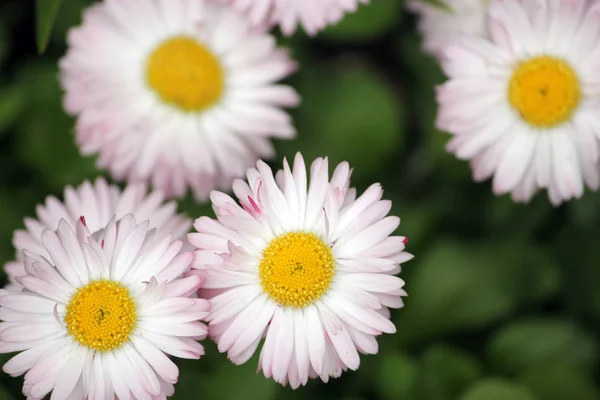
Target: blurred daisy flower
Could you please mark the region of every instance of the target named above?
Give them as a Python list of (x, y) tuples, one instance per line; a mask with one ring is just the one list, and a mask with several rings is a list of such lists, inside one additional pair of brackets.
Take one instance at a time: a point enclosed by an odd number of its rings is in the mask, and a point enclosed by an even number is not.
[(77, 116), (76, 137), (83, 154), (99, 154), (98, 165), (109, 170), (117, 180), (149, 181), (168, 196), (183, 196), (189, 186), (199, 202), (207, 200), (209, 191), (216, 187), (224, 190), (229, 188), (234, 177), (243, 176), (245, 169), (259, 158), (271, 157), (274, 151), (269, 139), (273, 137), (290, 138), (296, 136), (290, 117), (282, 108), (298, 105), (298, 94), (290, 87), (275, 83), (295, 70), (295, 64), (284, 50), (277, 48), (275, 38), (251, 27), (249, 21), (229, 7), (209, 4), (202, 0), (143, 0), (134, 2), (106, 0), (92, 6), (84, 12), (82, 25), (71, 30), (68, 36), (68, 52), (60, 63), (61, 79), (65, 92), (64, 104), (67, 111)]
[(408, 9), (418, 14), (418, 29), (423, 38), (423, 47), (426, 52), (438, 59), (442, 57), (443, 48), (461, 34), (468, 34), (488, 38), (486, 21), (489, 0), (439, 0), (440, 5), (429, 3), (425, 0), (410, 0), (407, 4)]
[(5, 267), (10, 283), (6, 289), (19, 291), (22, 287), (17, 279), (25, 274), (23, 250), (28, 250), (47, 258), (49, 257), (42, 242), (42, 232), (46, 229), (54, 230), (58, 228), (59, 221), (63, 220), (73, 229), (81, 216), (85, 218), (88, 230), (93, 233), (105, 227), (113, 217), (121, 218), (127, 214), (131, 214), (139, 221), (149, 220), (150, 228), (157, 228), (155, 236), (159, 241), (171, 233), (175, 239), (185, 239), (184, 235), (188, 232), (191, 225), (191, 220), (182, 215), (176, 213), (177, 206), (175, 202), (164, 203), (164, 196), (158, 191), (148, 192), (146, 185), (142, 184), (129, 184), (123, 192), (118, 186), (110, 185), (102, 178), (98, 178), (93, 184), (86, 181), (76, 188), (69, 186), (64, 190), (64, 202), (53, 196), (48, 196), (44, 205), (38, 205), (36, 209), (38, 219), (26, 218), (25, 222), (26, 230), (19, 230), (14, 233), (13, 243), (17, 251), (17, 260), (7, 263)]
[(490, 0), (489, 23), (490, 40), (475, 36), (462, 37), (446, 48), (443, 66), (449, 80), (437, 89), (438, 108), (437, 127), (454, 135), (446, 148), (460, 159), (470, 160), (475, 180), (480, 181), (493, 176), (493, 191), (497, 194), (511, 193), (515, 201), (527, 203), (539, 189), (547, 189), (551, 203), (557, 205), (564, 201), (582, 196), (585, 186), (596, 190), (599, 184), (598, 157), (598, 137), (600, 133), (600, 95), (599, 88), (600, 49), (598, 42), (600, 31), (600, 4), (596, 1)]
[(0, 353), (20, 352), (3, 365), (3, 371), (13, 376), (24, 375), (23, 393), (28, 399), (41, 400), (52, 391), (51, 400), (113, 399), (162, 399), (173, 394), (179, 368), (166, 355), (196, 359), (203, 355), (203, 347), (196, 340), (206, 337), (207, 327), (199, 321), (208, 314), (209, 303), (203, 299), (187, 297), (197, 290), (202, 278), (196, 276), (178, 278), (189, 266), (193, 256), (189, 252), (178, 254), (183, 242), (167, 237), (155, 245), (151, 245), (155, 230), (150, 228), (148, 220), (137, 225), (130, 213), (120, 220), (112, 219), (105, 228), (92, 235), (83, 216), (74, 227), (62, 219), (57, 231), (45, 230), (42, 236), (44, 255), (25, 250), (25, 275), (19, 279), (26, 289), (20, 292), (2, 292), (0, 300)]
[(231, 4), (233, 8), (246, 15), (253, 24), (265, 27), (279, 25), (283, 33), (288, 36), (293, 34), (300, 24), (306, 33), (312, 36), (329, 25), (339, 22), (347, 12), (355, 12), (360, 4), (368, 4), (371, 0), (287, 0), (283, 1), (275, 0), (211, 0), (214, 2)]
[(227, 353), (229, 359), (238, 365), (246, 362), (255, 352), (264, 337), (264, 343), (260, 351), (259, 370), (279, 383), (296, 388), (307, 383), (309, 377), (319, 377), (326, 383), (330, 377), (337, 377), (346, 369), (356, 370), (360, 364), (359, 353), (374, 354), (378, 352), (377, 336), (383, 333), (394, 333), (396, 329), (390, 318), (389, 308), (403, 307), (404, 282), (396, 276), (400, 271), (400, 263), (410, 260), (412, 256), (404, 251), (406, 239), (400, 236), (390, 236), (400, 224), (399, 217), (387, 216), (392, 202), (381, 199), (383, 192), (380, 184), (374, 184), (356, 199), (356, 189), (349, 187), (351, 170), (346, 162), (337, 166), (329, 181), (328, 159), (317, 158), (311, 166), (309, 182), (303, 157), (298, 153), (291, 170), (286, 160), (275, 178), (269, 167), (261, 161), (247, 172), (247, 182), (238, 179), (234, 183), (234, 191), (239, 203), (225, 193), (213, 192), (211, 197), (218, 220), (202, 217), (194, 221), (197, 232), (188, 234), (189, 242), (198, 247), (193, 266), (205, 279), (200, 294), (210, 297), (212, 307), (208, 334), (218, 343), (218, 350)]

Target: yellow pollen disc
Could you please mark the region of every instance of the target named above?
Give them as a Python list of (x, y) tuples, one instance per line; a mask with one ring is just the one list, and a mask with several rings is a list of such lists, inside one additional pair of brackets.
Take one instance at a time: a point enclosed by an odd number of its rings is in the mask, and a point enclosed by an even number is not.
[(515, 70), (509, 84), (509, 100), (511, 104), (519, 113), (522, 119), (534, 127), (546, 128), (561, 124), (570, 118), (580, 102), (581, 96), (580, 84), (577, 74), (568, 63), (563, 60), (548, 56), (540, 56), (521, 63)]
[(135, 303), (131, 297), (127, 288), (122, 284), (108, 280), (100, 280), (92, 282), (78, 290), (71, 298), (66, 308), (66, 315), (64, 320), (67, 327), (67, 331), (82, 345), (101, 352), (111, 351), (118, 348), (127, 341), (135, 326), (137, 320)]
[(333, 279), (335, 268), (333, 255), (328, 245), (315, 234), (302, 232), (289, 232), (273, 239), (263, 252), (259, 267), (259, 273), (260, 281), (264, 291), (272, 298), (284, 307), (302, 308), (311, 304), (327, 291)]
[(192, 38), (181, 36), (172, 38), (164, 42), (153, 51), (147, 61), (146, 79), (149, 85), (164, 102), (174, 105), (186, 111), (199, 111), (215, 103), (221, 96), (224, 84), (223, 71), (217, 58), (204, 46)]

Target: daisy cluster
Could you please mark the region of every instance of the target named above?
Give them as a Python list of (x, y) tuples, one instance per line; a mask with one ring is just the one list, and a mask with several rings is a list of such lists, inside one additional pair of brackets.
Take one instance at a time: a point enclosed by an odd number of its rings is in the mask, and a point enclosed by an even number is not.
[(600, 185), (599, 145), (600, 133), (600, 98), (598, 69), (600, 65), (600, 2), (596, 0), (444, 0), (442, 8), (413, 1), (410, 7), (418, 13), (425, 50), (439, 61), (448, 80), (436, 89), (438, 108), (436, 127), (453, 135), (446, 149), (460, 159), (469, 160), (476, 182), (492, 178), (493, 193), (498, 194), (510, 193), (516, 202), (527, 202), (541, 189), (546, 189), (551, 203), (555, 205), (582, 196), (585, 188), (597, 190)]
[[(297, 133), (287, 108), (299, 106), (300, 97), (293, 87), (281, 82), (299, 67), (270, 31), (278, 28), (288, 37), (301, 28), (311, 37), (362, 5), (367, 8), (370, 0), (100, 0), (84, 11), (81, 25), (68, 32), (68, 51), (59, 64), (65, 111), (75, 117), (75, 138), (83, 154), (97, 156), (97, 164), (125, 188), (101, 179), (65, 188), (61, 198), (50, 196), (14, 235), (15, 259), (4, 266), (10, 281), (0, 294), (0, 353), (16, 353), (2, 368), (10, 376), (24, 376), (23, 393), (28, 399), (163, 399), (173, 395), (180, 371), (172, 358), (199, 359), (205, 351), (199, 341), (209, 337), (233, 364), (242, 364), (258, 353), (258, 369), (267, 377), (296, 389), (316, 377), (326, 382), (360, 366), (361, 355), (378, 353), (378, 335), (396, 332), (390, 310), (403, 307), (404, 281), (397, 276), (412, 255), (406, 252), (407, 237), (394, 235), (400, 223), (378, 183), (359, 194), (350, 184), (351, 168), (347, 161), (330, 168), (327, 157), (306, 161), (300, 153), (275, 172), (263, 160), (275, 156), (271, 138), (292, 139)], [(585, 187), (597, 189), (600, 184), (599, 150), (600, 60), (600, 0), (445, 0), (441, 8), (418, 0), (410, 0), (407, 6), (418, 15), (425, 50), (439, 61), (449, 81), (437, 88), (438, 128), (453, 135), (446, 149), (471, 163), (475, 180), (492, 179), (495, 194), (511, 193), (514, 200), (528, 202), (539, 189), (546, 189), (553, 205), (582, 195)], [(182, 215), (173, 199), (183, 197), (189, 190), (198, 202), (211, 201), (216, 218)]]

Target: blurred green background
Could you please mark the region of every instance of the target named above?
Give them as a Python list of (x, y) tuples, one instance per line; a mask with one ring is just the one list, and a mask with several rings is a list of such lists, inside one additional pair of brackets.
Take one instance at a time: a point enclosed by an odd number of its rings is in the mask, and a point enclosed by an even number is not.
[[(380, 337), (380, 354), (361, 358), (361, 368), (327, 384), (315, 380), (294, 392), (256, 374), (256, 357), (242, 367), (235, 367), (206, 340), (207, 355), (199, 361), (182, 361), (175, 399), (271, 400), (275, 399), (488, 400), (600, 400), (598, 365), (600, 319), (600, 193), (588, 193), (581, 199), (553, 209), (542, 192), (529, 205), (514, 205), (508, 197), (493, 197), (489, 183), (473, 184), (468, 165), (443, 151), (449, 136), (433, 128), (435, 113), (433, 87), (444, 79), (434, 61), (422, 53), (413, 15), (406, 14), (401, 0), (373, 0), (371, 4), (313, 39), (298, 33), (291, 38), (280, 38), (281, 44), (289, 47), (302, 68), (288, 81), (300, 91), (304, 103), (293, 113), (300, 135), (296, 141), (278, 142), (279, 156), (271, 164), (279, 168), (282, 156), (291, 156), (299, 149), (308, 158), (327, 155), (333, 164), (347, 159), (355, 169), (353, 182), (361, 191), (375, 181), (383, 183), (386, 197), (393, 200), (393, 213), (403, 218), (398, 232), (409, 237), (408, 250), (417, 257), (404, 265), (402, 274), (409, 294), (405, 308), (392, 313), (399, 333)], [(66, 30), (80, 22), (81, 11), (90, 0), (65, 0), (52, 31), (46, 53), (38, 57), (35, 41), (35, 10), (29, 2), (6, 0), (0, 1), (0, 262), (15, 258), (11, 242), (13, 230), (23, 227), (23, 217), (34, 215), (34, 207), (49, 194), (61, 195), (64, 186), (97, 176), (93, 158), (81, 158), (73, 142), (73, 121), (61, 110), (61, 91), (57, 81), (57, 59), (64, 54)], [(20, 399), (22, 380), (0, 374), (0, 399)], [(193, 217), (212, 213), (207, 205), (197, 205), (190, 197), (180, 202), (181, 209)], [(10, 356), (0, 355), (2, 363)]]

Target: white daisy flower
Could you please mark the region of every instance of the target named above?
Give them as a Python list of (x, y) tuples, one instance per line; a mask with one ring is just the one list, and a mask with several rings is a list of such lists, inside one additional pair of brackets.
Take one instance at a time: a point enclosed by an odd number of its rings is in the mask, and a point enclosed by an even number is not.
[(346, 13), (355, 12), (360, 4), (368, 4), (371, 0), (287, 0), (283, 1), (273, 0), (211, 0), (212, 2), (229, 4), (238, 11), (245, 14), (250, 21), (257, 26), (264, 27), (279, 25), (283, 33), (288, 36), (292, 35), (300, 24), (306, 33), (312, 36), (329, 25), (335, 24), (341, 20)]
[(597, 72), (600, 65), (600, 47), (598, 43), (600, 28), (599, 1), (491, 0), (489, 15), (490, 40), (471, 36), (462, 38), (447, 48), (444, 69), (450, 79), (438, 89), (437, 98), (439, 105), (437, 125), (454, 136), (446, 148), (459, 158), (471, 160), (474, 177), (478, 182), (493, 176), (493, 189), (496, 194), (511, 193), (515, 201), (528, 202), (538, 189), (546, 188), (551, 201), (555, 206), (563, 201), (583, 196), (584, 184), (593, 189), (598, 189), (598, 137), (600, 133), (600, 79)]
[(148, 220), (136, 226), (135, 217), (128, 213), (121, 221), (111, 220), (105, 228), (92, 235), (82, 219), (73, 229), (66, 220), (61, 220), (57, 231), (47, 230), (41, 235), (46, 255), (25, 251), (25, 275), (19, 279), (25, 288), (22, 292), (4, 292), (0, 301), (0, 353), (20, 352), (3, 365), (3, 371), (13, 376), (25, 374), (23, 392), (27, 399), (40, 400), (52, 391), (51, 400), (89, 400), (135, 399), (163, 399), (173, 394), (179, 368), (166, 355), (196, 359), (203, 355), (203, 347), (196, 340), (206, 337), (207, 328), (200, 320), (208, 314), (209, 304), (206, 300), (187, 296), (196, 291), (201, 281), (199, 276), (177, 279), (189, 266), (193, 257), (191, 252), (179, 254), (183, 243), (168, 237), (152, 246), (155, 229), (150, 229)]
[(198, 200), (205, 201), (213, 187), (228, 189), (234, 177), (242, 176), (246, 168), (262, 157), (271, 157), (274, 153), (270, 137), (291, 138), (295, 133), (290, 116), (281, 108), (296, 105), (299, 101), (298, 94), (290, 87), (275, 83), (296, 69), (286, 51), (277, 48), (274, 37), (251, 27), (248, 21), (229, 7), (209, 4), (202, 0), (139, 0), (134, 3), (117, 0), (106, 0), (92, 6), (84, 12), (82, 25), (71, 30), (68, 36), (69, 51), (60, 63), (62, 84), (65, 90), (64, 104), (67, 111), (77, 116), (76, 135), (81, 151), (86, 154), (99, 153), (98, 166), (108, 169), (117, 180), (150, 181), (169, 196), (183, 196), (189, 186)]
[(418, 14), (418, 29), (423, 38), (423, 49), (437, 59), (441, 59), (444, 47), (463, 34), (473, 35), (488, 38), (486, 19), (489, 0), (439, 0), (440, 6), (434, 5), (424, 0), (410, 0), (407, 4), (408, 9)]
[(45, 205), (38, 205), (36, 209), (38, 219), (26, 218), (25, 223), (26, 230), (19, 230), (14, 233), (13, 243), (17, 251), (16, 260), (6, 264), (5, 269), (10, 281), (7, 290), (20, 290), (21, 286), (18, 282), (19, 277), (25, 275), (23, 250), (27, 249), (46, 258), (49, 257), (42, 242), (42, 232), (46, 229), (54, 230), (58, 228), (59, 221), (64, 220), (70, 226), (74, 228), (78, 220), (83, 216), (89, 230), (93, 233), (105, 227), (114, 216), (119, 219), (130, 213), (139, 221), (149, 220), (150, 228), (156, 228), (156, 240), (161, 240), (171, 233), (175, 239), (184, 239), (185, 246), (189, 246), (184, 236), (191, 226), (191, 220), (184, 216), (176, 213), (177, 205), (174, 201), (165, 203), (163, 194), (158, 191), (148, 192), (146, 185), (142, 184), (129, 184), (123, 192), (118, 186), (110, 185), (102, 178), (98, 178), (93, 184), (87, 181), (75, 188), (67, 186), (64, 191), (64, 202), (53, 196), (46, 197)]
[(383, 191), (379, 184), (372, 185), (357, 199), (355, 189), (349, 187), (350, 169), (346, 161), (336, 168), (329, 182), (328, 159), (316, 159), (311, 167), (309, 184), (303, 158), (298, 153), (291, 171), (286, 160), (275, 180), (269, 167), (261, 161), (247, 172), (248, 183), (239, 179), (234, 182), (234, 191), (241, 205), (226, 194), (213, 191), (211, 198), (218, 221), (205, 217), (197, 219), (194, 225), (198, 232), (188, 234), (188, 240), (197, 247), (194, 264), (206, 279), (201, 293), (211, 295), (212, 312), (208, 318), (210, 335), (234, 363), (242, 364), (250, 358), (264, 338), (259, 364), (265, 376), (285, 385), (288, 381), (293, 389), (306, 384), (309, 377), (319, 377), (326, 383), (330, 376), (337, 377), (348, 368), (354, 370), (359, 366), (359, 353), (374, 354), (378, 351), (377, 336), (383, 333), (395, 333), (395, 326), (390, 320), (389, 308), (401, 308), (404, 282), (394, 275), (400, 272), (400, 263), (413, 257), (404, 251), (406, 238), (392, 235), (400, 223), (399, 218), (387, 215), (391, 207), (391, 201), (381, 200)]

